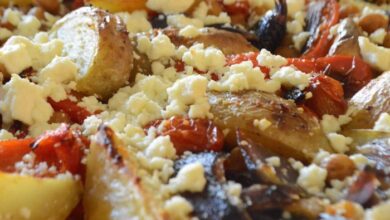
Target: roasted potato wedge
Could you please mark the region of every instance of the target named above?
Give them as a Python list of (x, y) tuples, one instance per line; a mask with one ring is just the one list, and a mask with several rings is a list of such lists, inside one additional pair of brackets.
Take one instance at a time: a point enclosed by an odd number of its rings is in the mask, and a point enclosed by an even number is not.
[(140, 176), (137, 162), (134, 153), (124, 148), (116, 137), (113, 131), (109, 128), (105, 126), (101, 126), (98, 132), (92, 141), (87, 161), (86, 189), (84, 195), (84, 203), (86, 219), (100, 220), (115, 219), (133, 219), (134, 216), (141, 216), (145, 219), (163, 219), (163, 213), (159, 207), (159, 200), (149, 192), (150, 188), (144, 186), (144, 182)]
[[(310, 161), (320, 149), (331, 152), (333, 151), (326, 138), (316, 117), (304, 111), (299, 111), (297, 107), (293, 102), (282, 99), (273, 94), (254, 91), (249, 91), (241, 93), (217, 93), (215, 92), (209, 93), (209, 101), (211, 105), (211, 112), (214, 116), (214, 120), (222, 129), (229, 129), (229, 133), (227, 139), (228, 143), (236, 143), (233, 136), (237, 128), (246, 134), (249, 138), (274, 152), (278, 153), (287, 157), (293, 157), (305, 161)], [(253, 123), (257, 120), (265, 119), (272, 123), (267, 128), (261, 129)]]
[(67, 15), (55, 23), (50, 33), (51, 38), (58, 38), (64, 42), (64, 56), (70, 57), (77, 65), (79, 69), (79, 75), (77, 79), (77, 90), (87, 95), (97, 95), (103, 99), (107, 99), (118, 89), (127, 83), (130, 76), (133, 61), (132, 48), (126, 29), (120, 18), (111, 14), (103, 10), (89, 7), (83, 7)]
[(351, 137), (353, 140), (351, 146), (357, 148), (355, 147), (361, 146), (371, 141), (378, 139), (386, 138), (390, 138), (390, 132), (374, 131), (376, 130), (366, 129), (349, 129), (351, 130), (346, 130), (341, 132), (344, 136)]
[(355, 112), (352, 117), (352, 121), (344, 127), (344, 130), (353, 129), (369, 129), (373, 127), (380, 114), (385, 112), (390, 113), (390, 72), (386, 72), (381, 75), (375, 79), (374, 79), (357, 93), (353, 96), (349, 103), (350, 107), (355, 110)]
[(184, 45), (188, 47), (192, 46), (195, 43), (203, 43), (205, 47), (213, 46), (219, 49), (226, 55), (237, 54), (249, 52), (258, 51), (258, 49), (251, 45), (241, 34), (219, 29), (213, 28), (204, 28), (201, 34), (193, 38), (187, 38), (180, 36), (177, 29), (168, 28), (164, 30), (164, 34), (166, 34), (176, 46)]
[(22, 219), (39, 220), (46, 219), (61, 220), (66, 219), (73, 209), (78, 203), (82, 190), (81, 183), (71, 178), (40, 178), (29, 176), (24, 176), (16, 174), (0, 173), (0, 219), (12, 219), (17, 220)]
[(31, 0), (0, 0), (0, 5), (3, 6), (9, 6), (10, 4), (11, 3), (15, 5), (22, 6), (27, 6), (33, 3), (33, 1)]
[(123, 11), (132, 12), (138, 10), (146, 9), (146, 0), (85, 0), (86, 3), (91, 4), (96, 7), (98, 7), (107, 10), (111, 12), (119, 12)]

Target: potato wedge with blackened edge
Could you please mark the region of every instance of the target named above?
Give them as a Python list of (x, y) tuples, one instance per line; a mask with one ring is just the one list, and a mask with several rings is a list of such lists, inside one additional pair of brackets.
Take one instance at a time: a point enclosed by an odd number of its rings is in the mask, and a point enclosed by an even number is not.
[(85, 219), (97, 220), (118, 219), (132, 219), (136, 216), (141, 216), (145, 219), (164, 219), (164, 213), (161, 209), (161, 201), (155, 196), (150, 193), (150, 188), (145, 186), (140, 174), (139, 166), (135, 157), (135, 153), (130, 150), (124, 148), (114, 133), (110, 128), (103, 125), (99, 129), (98, 133), (94, 137), (91, 143), (90, 151), (87, 160), (86, 187), (84, 197)]
[(344, 130), (353, 129), (368, 129), (373, 128), (374, 124), (378, 119), (381, 113), (390, 113), (390, 72), (386, 72), (381, 75), (375, 79), (374, 79), (357, 93), (353, 96), (349, 103), (350, 108), (354, 111), (352, 115), (352, 121), (345, 126)]
[(121, 87), (125, 85), (130, 77), (130, 73), (133, 61), (132, 48), (125, 26), (119, 17), (110, 14), (103, 10), (90, 7), (83, 7), (67, 15), (57, 22), (55, 24), (50, 32), (50, 37), (61, 39), (64, 43), (64, 50), (63, 55), (71, 58), (77, 65), (79, 69), (79, 75), (76, 81), (77, 85), (77, 90), (87, 95), (97, 95), (103, 99), (107, 99)]
[(66, 219), (74, 208), (78, 203), (81, 195), (82, 189), (81, 183), (71, 177), (59, 178), (46, 178), (36, 177), (0, 172), (0, 219), (24, 219), (37, 220), (48, 219), (59, 220)]
[[(238, 129), (245, 133), (249, 138), (274, 152), (287, 157), (293, 157), (305, 161), (310, 161), (316, 154), (321, 149), (331, 152), (333, 151), (328, 142), (320, 126), (318, 119), (311, 114), (304, 111), (300, 111), (294, 103), (283, 99), (273, 94), (251, 91), (241, 93), (209, 93), (209, 101), (211, 105), (211, 112), (214, 116), (214, 120), (221, 129), (229, 129), (229, 133), (232, 134)], [(227, 135), (227, 143), (236, 143), (231, 139), (232, 135)], [(264, 126), (262, 126), (261, 120), (265, 120)]]

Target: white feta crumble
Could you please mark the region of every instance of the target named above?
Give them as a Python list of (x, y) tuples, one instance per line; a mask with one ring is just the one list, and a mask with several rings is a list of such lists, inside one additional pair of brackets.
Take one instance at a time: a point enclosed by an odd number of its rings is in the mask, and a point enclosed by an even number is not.
[(193, 13), (194, 18), (201, 20), (205, 25), (220, 24), (226, 24), (231, 22), (231, 20), (227, 13), (225, 12), (221, 12), (218, 16), (212, 15), (208, 15), (208, 10), (209, 10), (208, 6), (205, 1), (204, 3), (203, 0), (198, 6)]
[(149, 9), (151, 9), (155, 11), (163, 12), (165, 14), (181, 13), (184, 12), (191, 7), (194, 2), (194, 0), (167, 0), (163, 1), (159, 0), (147, 0), (146, 5)]
[(89, 112), (92, 113), (94, 113), (98, 111), (103, 111), (107, 109), (107, 106), (99, 101), (95, 96), (86, 96), (82, 98), (81, 102), (78, 102), (77, 105), (84, 108), (85, 109)]
[(380, 204), (373, 207), (365, 212), (365, 220), (387, 220), (389, 219), (390, 201), (385, 201), (387, 202), (380, 203)]
[(266, 163), (271, 166), (275, 167), (279, 167), (281, 164), (281, 162), (280, 157), (276, 156), (274, 156), (266, 158)]
[(374, 128), (372, 128), (376, 131), (390, 132), (390, 114), (385, 112), (383, 114), (382, 112), (378, 119), (375, 123)]
[(13, 33), (9, 30), (5, 28), (1, 28), (0, 26), (0, 40), (2, 41), (7, 39), (12, 36)]
[(368, 164), (369, 164), (369, 159), (363, 155), (361, 154), (354, 154), (348, 157), (354, 162), (354, 163), (357, 168), (361, 170)]
[(16, 139), (16, 138), (13, 134), (8, 131), (4, 129), (0, 129), (0, 141), (8, 140), (12, 139)]
[(196, 44), (192, 46), (185, 52), (184, 53), (182, 59), (186, 64), (194, 67), (201, 71), (215, 71), (217, 72), (223, 70), (226, 60), (225, 56), (222, 51), (218, 49), (213, 47), (209, 47), (205, 48), (203, 44)]
[(7, 22), (11, 23), (13, 26), (17, 26), (20, 22), (22, 18), (22, 15), (20, 11), (15, 9), (10, 8), (6, 8), (4, 12), (3, 11), (2, 22), (6, 23)]
[(138, 43), (137, 47), (139, 51), (144, 53), (152, 60), (156, 60), (164, 58), (168, 58), (175, 55), (175, 46), (173, 45), (168, 37), (160, 32), (157, 36), (153, 37), (154, 38), (150, 41), (148, 37), (144, 36), (138, 37), (137, 42)]
[(230, 202), (235, 205), (239, 205), (241, 202), (241, 198), (240, 198), (242, 190), (242, 185), (238, 183), (232, 181), (228, 181), (227, 184), (224, 185), (224, 189), (226, 192), (228, 196)]
[(385, 38), (387, 33), (385, 29), (381, 28), (374, 31), (374, 32), (369, 35), (369, 39), (373, 42), (379, 44), (383, 44)]
[(176, 155), (176, 151), (171, 141), (169, 136), (159, 136), (151, 142), (147, 148), (145, 150), (145, 154), (148, 158), (161, 157), (161, 158), (174, 159)]
[(41, 22), (34, 16), (30, 15), (26, 15), (22, 17), (22, 21), (18, 23), (17, 28), (15, 31), (16, 34), (28, 37), (32, 37), (37, 33), (39, 32), (39, 28), (41, 27)]
[(152, 27), (147, 18), (147, 14), (146, 11), (135, 11), (131, 13), (131, 14), (127, 12), (122, 12), (114, 14), (118, 16), (119, 16), (123, 21), (126, 25), (126, 27), (129, 33), (147, 32), (148, 31), (152, 29)]
[(176, 177), (173, 178), (169, 180), (169, 184), (168, 186), (173, 193), (186, 192), (186, 191), (191, 192), (202, 192), (207, 182), (205, 177), (204, 168), (202, 164), (198, 162), (194, 163), (185, 165), (185, 166), (180, 169)]
[(28, 79), (21, 79), (18, 75), (13, 74), (10, 81), (6, 83), (3, 87), (4, 96), (0, 103), (0, 111), (3, 117), (4, 123), (10, 123), (14, 120), (18, 120), (25, 123), (29, 125), (36, 123), (43, 123), (48, 121), (52, 114), (53, 110), (50, 105), (46, 101), (43, 88), (28, 81)]
[(305, 31), (301, 32), (297, 34), (292, 37), (294, 45), (294, 48), (298, 50), (299, 51), (301, 51), (303, 47), (306, 43), (309, 37), (310, 37), (310, 33), (308, 32), (303, 32)]
[(271, 70), (279, 68), (282, 66), (287, 65), (288, 61), (283, 57), (278, 55), (274, 55), (265, 49), (262, 49), (256, 59), (260, 65), (270, 68)]
[(31, 66), (32, 66), (32, 61), (25, 45), (19, 44), (15, 44), (17, 45), (11, 45), (5, 46), (0, 49), (0, 63), (3, 64), (9, 74), (18, 74), (20, 73), (27, 68)]
[(334, 133), (331, 133), (327, 134), (327, 137), (330, 142), (331, 145), (334, 150), (339, 153), (344, 153), (349, 150), (349, 149), (348, 145), (352, 143), (353, 141), (353, 139), (349, 137), (346, 137), (340, 134)]
[(180, 36), (182, 36), (188, 38), (193, 38), (199, 35), (200, 33), (201, 35), (201, 30), (198, 30), (200, 29), (196, 27), (191, 25), (189, 25), (185, 27), (181, 29), (180, 28), (179, 35)]
[(300, 90), (304, 90), (310, 83), (310, 81), (311, 75), (300, 71), (291, 66), (287, 66), (281, 68), (271, 75), (271, 79), (279, 81), (282, 85), (289, 87), (293, 86), (299, 88)]
[(381, 71), (386, 71), (390, 70), (390, 49), (385, 47), (379, 46), (373, 43), (366, 37), (359, 36), (358, 41), (361, 53), (363, 60), (370, 64), (373, 67)]
[(288, 14), (290, 17), (294, 17), (295, 14), (299, 12), (304, 10), (305, 8), (305, 0), (287, 0), (286, 2), (287, 4)]
[(292, 21), (288, 21), (286, 25), (287, 31), (288, 33), (293, 34), (295, 35), (303, 32), (303, 27), (301, 23), (298, 21), (294, 20)]
[(266, 130), (266, 129), (272, 125), (272, 122), (271, 122), (265, 118), (264, 118), (260, 120), (256, 119), (253, 121), (253, 125), (262, 131)]
[(187, 200), (180, 196), (173, 196), (173, 197), (166, 201), (164, 206), (164, 210), (166, 210), (169, 215), (170, 219), (175, 220), (179, 220), (188, 219), (190, 214), (193, 210), (192, 204), (187, 201)]
[(326, 179), (327, 173), (326, 169), (324, 169), (314, 164), (311, 164), (310, 166), (300, 169), (299, 176), (297, 180), (298, 184), (305, 189), (310, 193), (316, 194), (321, 192), (325, 185), (325, 181)]
[(265, 80), (265, 75), (261, 71), (259, 67), (253, 67), (252, 61), (245, 61), (238, 64), (235, 64), (229, 67), (229, 69), (219, 81), (209, 81), (209, 89), (217, 91), (231, 91), (233, 92), (251, 89), (273, 93), (280, 89), (281, 85), (279, 81), (271, 80)]
[(164, 113), (164, 117), (169, 117), (177, 115), (184, 115), (188, 112), (189, 117), (194, 118), (202, 118), (211, 117), (210, 111), (210, 105), (208, 101), (206, 92), (208, 80), (204, 77), (199, 75), (190, 75), (176, 81), (172, 86), (167, 89), (169, 103)]
[(38, 83), (42, 83), (48, 80), (58, 83), (67, 83), (76, 78), (77, 74), (77, 66), (70, 58), (66, 57), (55, 57), (51, 62), (40, 71), (38, 73)]
[(197, 28), (202, 28), (203, 26), (203, 22), (200, 20), (199, 19), (186, 17), (185, 15), (181, 14), (177, 14), (173, 15), (168, 15), (167, 18), (167, 24), (170, 26), (178, 28), (183, 28), (189, 25), (191, 25)]
[(321, 120), (320, 122), (322, 129), (325, 134), (338, 132), (339, 131), (341, 130), (341, 126), (347, 124), (352, 120), (347, 114), (345, 115), (340, 115), (337, 119), (335, 116), (326, 114), (324, 115), (323, 115)]

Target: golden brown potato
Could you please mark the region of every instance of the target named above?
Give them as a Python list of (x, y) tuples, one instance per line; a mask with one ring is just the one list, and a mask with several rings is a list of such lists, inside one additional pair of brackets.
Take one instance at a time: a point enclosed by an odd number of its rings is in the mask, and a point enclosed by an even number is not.
[[(214, 116), (214, 121), (223, 129), (229, 129), (229, 134), (227, 139), (228, 143), (234, 144), (235, 140), (232, 136), (238, 128), (251, 137), (255, 142), (259, 143), (273, 151), (287, 157), (292, 157), (309, 162), (321, 148), (332, 153), (333, 151), (329, 144), (327, 139), (324, 134), (316, 117), (303, 111), (298, 110), (297, 106), (293, 102), (282, 99), (273, 94), (252, 91), (241, 93), (209, 93), (209, 99), (211, 106), (211, 112)], [(255, 122), (256, 118), (258, 121), (265, 119), (271, 123), (268, 127), (264, 126), (262, 130)]]
[(229, 31), (212, 28), (205, 28), (206, 31), (203, 32), (199, 35), (193, 38), (186, 38), (178, 35), (178, 29), (173, 29), (169, 28), (164, 30), (164, 34), (166, 34), (177, 47), (181, 45), (185, 45), (185, 46), (189, 47), (195, 43), (203, 43), (205, 47), (213, 46), (221, 50), (225, 55), (245, 53), (247, 52), (258, 51), (258, 49), (251, 45), (242, 35), (238, 33), (234, 33)]
[(10, 3), (13, 3), (14, 5), (23, 6), (27, 6), (31, 4), (32, 4), (32, 0), (0, 0), (0, 5), (3, 6), (9, 6)]
[(150, 193), (150, 188), (144, 186), (140, 176), (137, 162), (134, 154), (123, 147), (111, 129), (102, 125), (91, 144), (90, 151), (87, 160), (86, 188), (84, 196), (84, 203), (86, 219), (100, 220), (115, 219), (131, 219), (135, 216), (143, 216), (143, 219), (163, 219), (164, 214), (159, 207), (159, 201), (156, 197), (152, 197)]
[(67, 217), (78, 203), (82, 190), (80, 182), (70, 178), (65, 178), (61, 179), (57, 178), (40, 178), (29, 176), (24, 176), (16, 174), (0, 173), (0, 219), (21, 219), (40, 220), (44, 219), (63, 220)]
[(108, 98), (121, 87), (125, 85), (130, 77), (133, 59), (132, 52), (132, 48), (125, 26), (119, 18), (102, 10), (89, 7), (83, 7), (65, 16), (55, 24), (50, 32), (51, 38), (58, 38), (64, 42), (64, 55), (69, 57), (79, 66), (79, 75), (77, 81), (77, 90), (87, 95), (97, 95), (101, 98), (106, 99)]
[(91, 4), (94, 6), (107, 10), (111, 12), (118, 12), (123, 11), (132, 12), (138, 10), (146, 9), (146, 0), (85, 0), (86, 3)]
[(390, 113), (390, 72), (385, 72), (377, 78), (373, 80), (352, 97), (349, 103), (352, 109), (356, 110), (352, 117), (352, 121), (345, 126), (344, 130), (354, 129), (373, 128), (376, 121), (379, 117), (381, 113), (385, 112)]

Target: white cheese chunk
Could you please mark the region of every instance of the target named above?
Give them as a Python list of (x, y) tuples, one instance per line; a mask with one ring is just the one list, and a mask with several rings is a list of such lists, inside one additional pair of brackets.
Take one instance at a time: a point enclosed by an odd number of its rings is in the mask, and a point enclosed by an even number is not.
[(58, 83), (67, 83), (71, 81), (76, 79), (77, 73), (77, 66), (70, 58), (66, 57), (55, 57), (51, 62), (40, 71), (38, 73), (38, 83), (42, 83), (48, 80)]
[(9, 45), (5, 46), (0, 49), (0, 63), (3, 64), (9, 74), (18, 74), (20, 73), (27, 68), (31, 66), (32, 66), (32, 61), (25, 45), (21, 44), (17, 44), (15, 45)]
[(366, 37), (359, 37), (358, 40), (359, 45), (361, 53), (363, 60), (370, 64), (373, 67), (379, 70), (380, 71), (386, 71), (390, 70), (390, 49), (385, 47), (379, 46), (373, 43)]
[(209, 10), (208, 6), (205, 1), (204, 3), (203, 0), (198, 6), (193, 13), (194, 18), (201, 20), (205, 25), (220, 24), (227, 24), (231, 22), (231, 20), (227, 13), (225, 12), (221, 12), (218, 16), (212, 15), (208, 15), (208, 10)]
[(118, 16), (122, 19), (126, 25), (127, 30), (131, 33), (146, 32), (152, 29), (152, 27), (147, 18), (147, 14), (146, 11), (136, 11), (132, 13), (124, 12), (114, 14)]
[(181, 14), (177, 14), (173, 15), (168, 15), (167, 18), (167, 24), (170, 26), (178, 28), (183, 28), (189, 25), (191, 25), (198, 28), (202, 28), (203, 26), (203, 22), (200, 20), (199, 19), (186, 17), (185, 15)]
[(9, 8), (7, 8), (3, 13), (2, 22), (6, 23), (7, 22), (11, 23), (13, 26), (17, 26), (20, 22), (22, 18), (22, 16), (21, 12), (15, 9)]
[(16, 138), (13, 134), (8, 131), (4, 129), (0, 129), (0, 141), (8, 140), (12, 139), (16, 139)]
[(202, 192), (207, 182), (205, 176), (204, 169), (203, 165), (198, 162), (194, 162), (196, 163), (189, 164), (180, 169), (176, 177), (173, 178), (169, 180), (169, 187), (174, 193), (185, 192)]
[(4, 96), (0, 102), (0, 111), (3, 117), (4, 123), (10, 123), (14, 120), (18, 120), (29, 125), (36, 123), (43, 123), (48, 121), (52, 114), (53, 110), (50, 105), (46, 102), (46, 97), (44, 96), (44, 92), (43, 88), (30, 82), (26, 79), (22, 79), (17, 75), (12, 75), (11, 80), (5, 84), (3, 88)]
[(376, 121), (373, 129), (377, 131), (390, 132), (390, 114), (385, 112), (383, 113), (381, 113), (381, 114), (377, 121)]
[(138, 45), (137, 48), (142, 52), (146, 54), (152, 60), (156, 60), (164, 58), (168, 58), (174, 55), (175, 55), (175, 47), (167, 36), (161, 33), (160, 33), (150, 41), (146, 36), (139, 37), (137, 43), (138, 41)]
[(145, 155), (149, 158), (158, 157), (170, 159), (174, 159), (176, 155), (176, 151), (171, 141), (169, 136), (159, 136), (151, 142), (145, 151)]
[(182, 197), (180, 196), (174, 196), (167, 201), (166, 201), (164, 206), (164, 210), (166, 210), (169, 215), (170, 219), (175, 220), (182, 220), (189, 219), (189, 215), (193, 210), (191, 203), (190, 203)]
[(147, 0), (146, 5), (149, 9), (156, 11), (162, 12), (166, 14), (180, 13), (184, 12), (191, 7), (191, 6), (194, 2), (194, 0), (163, 0), (165, 1), (157, 0)]
[(201, 71), (217, 71), (217, 72), (222, 70), (226, 62), (226, 59), (222, 51), (216, 48), (210, 47), (204, 48), (204, 44), (196, 44), (192, 46), (191, 46), (188, 51), (184, 52), (182, 59), (186, 64), (194, 67)]
[(13, 33), (9, 30), (5, 28), (0, 28), (0, 40), (2, 41), (7, 39), (12, 36)]
[(336, 152), (340, 153), (344, 153), (349, 150), (349, 149), (348, 145), (352, 143), (352, 138), (343, 136), (343, 135), (335, 133), (331, 133), (327, 134), (328, 139), (330, 142), (332, 147)]
[(201, 34), (201, 31), (197, 27), (190, 25), (189, 25), (185, 27), (181, 29), (180, 28), (179, 35), (180, 36), (182, 36), (186, 38), (193, 38)]
[(257, 57), (257, 60), (260, 65), (263, 66), (273, 69), (278, 68), (287, 64), (288, 62), (286, 61), (288, 60), (283, 57), (278, 55), (274, 55), (265, 49), (262, 49)]
[(379, 29), (378, 29), (369, 35), (369, 39), (373, 42), (379, 44), (383, 44), (385, 38), (387, 33), (385, 29), (381, 28)]
[(281, 68), (273, 74), (272, 73), (271, 79), (279, 81), (283, 86), (289, 87), (293, 86), (298, 88), (301, 90), (305, 89), (310, 83), (310, 81), (311, 75), (300, 71), (291, 66), (287, 66)]
[(327, 174), (326, 170), (314, 164), (311, 164), (310, 166), (300, 169), (299, 176), (297, 180), (298, 184), (309, 192), (314, 194), (316, 193), (320, 193), (324, 187)]
[(387, 220), (389, 219), (390, 201), (386, 201), (375, 206), (370, 209), (367, 210), (365, 214), (365, 220)]
[(18, 22), (17, 28), (15, 31), (16, 34), (28, 37), (32, 37), (37, 33), (38, 33), (41, 26), (41, 22), (35, 16), (29, 15), (25, 15), (27, 16), (23, 16), (22, 20), (19, 24)]
[(287, 8), (288, 14), (290, 17), (294, 17), (295, 14), (299, 12), (304, 10), (305, 8), (305, 0), (288, 0), (286, 1), (287, 5)]

